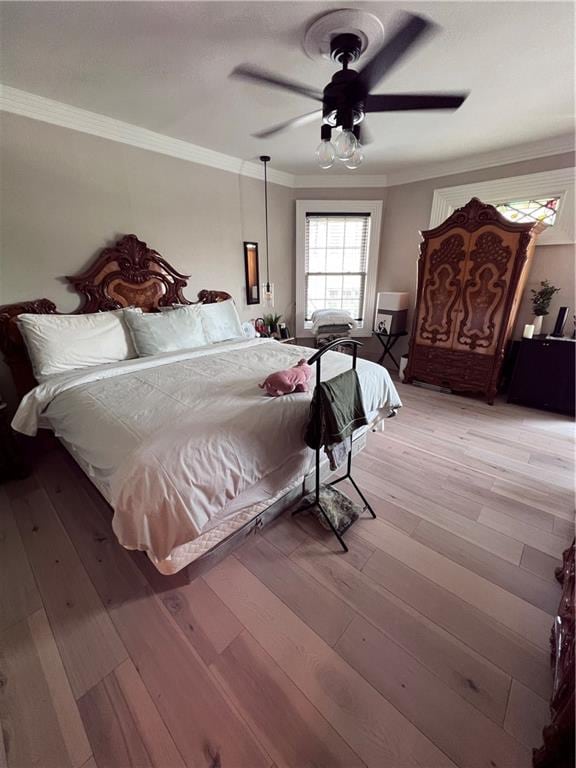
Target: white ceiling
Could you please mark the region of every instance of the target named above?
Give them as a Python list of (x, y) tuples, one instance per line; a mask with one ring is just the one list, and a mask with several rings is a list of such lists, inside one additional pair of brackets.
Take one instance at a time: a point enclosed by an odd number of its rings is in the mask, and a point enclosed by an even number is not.
[(459, 112), (369, 115), (369, 124), (376, 141), (368, 147), (361, 174), (383, 174), (438, 161), (443, 161), (570, 133), (573, 129), (574, 99), (574, 4), (548, 1), (538, 2), (327, 3), (323, 2), (1, 2), (1, 82), (16, 88), (99, 113), (250, 161), (264, 152), (273, 156), (272, 167), (295, 174), (318, 173), (313, 154), (319, 139), (319, 125), (306, 126), (264, 141), (250, 137), (251, 132), (314, 109), (316, 104), (303, 97), (228, 79), (229, 72), (240, 63), (248, 62), (322, 89), (335, 69), (330, 61), (310, 61), (301, 47), (307, 24), (331, 8), (364, 8), (379, 17), (387, 29), (402, 9), (424, 14), (440, 25), (442, 29), (392, 72), (377, 92), (471, 90), (471, 95)]

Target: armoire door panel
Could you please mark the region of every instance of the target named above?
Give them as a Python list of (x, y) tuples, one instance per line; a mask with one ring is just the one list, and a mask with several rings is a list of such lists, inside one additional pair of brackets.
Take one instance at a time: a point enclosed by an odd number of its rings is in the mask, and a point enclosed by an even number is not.
[(504, 231), (491, 224), (481, 228), (471, 236), (463, 283), (456, 327), (452, 345), (453, 350), (466, 350), (485, 355), (493, 355), (497, 346), (506, 308), (511, 276), (514, 268), (519, 238), (519, 233)]
[(427, 256), (423, 266), (421, 299), (419, 303), (415, 339), (416, 344), (450, 349), (455, 328), (464, 272), (464, 267), (470, 234), (462, 229), (454, 229), (449, 234), (431, 239), (428, 243)]

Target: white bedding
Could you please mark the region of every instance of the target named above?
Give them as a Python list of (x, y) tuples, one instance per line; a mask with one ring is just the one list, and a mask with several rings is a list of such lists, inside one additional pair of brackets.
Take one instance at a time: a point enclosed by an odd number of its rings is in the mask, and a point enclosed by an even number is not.
[[(269, 373), (295, 364), (301, 357), (310, 357), (315, 350), (259, 339), (227, 342), (197, 349), (105, 365), (50, 377), (24, 397), (13, 421), (14, 429), (32, 436), (39, 426), (50, 426), (98, 476), (99, 485), (108, 487), (114, 512), (113, 529), (124, 547), (147, 551), (155, 562), (168, 558), (173, 550), (220, 525), (227, 516), (239, 511), (239, 500), (246, 498), (253, 505), (271, 499), (279, 490), (307, 473), (312, 453), (303, 443), (303, 432), (308, 416), (311, 393), (295, 394), (278, 398), (266, 397), (257, 386)], [(358, 358), (357, 366), (366, 412), (388, 411), (402, 404), (385, 368)], [(328, 351), (322, 361), (322, 379), (328, 379), (350, 368), (350, 356)]]

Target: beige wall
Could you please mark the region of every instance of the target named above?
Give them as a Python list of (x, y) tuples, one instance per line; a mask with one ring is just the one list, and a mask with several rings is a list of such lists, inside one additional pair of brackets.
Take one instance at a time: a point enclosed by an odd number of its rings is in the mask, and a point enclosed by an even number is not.
[[(81, 271), (101, 248), (125, 233), (135, 233), (164, 255), (176, 268), (191, 275), (187, 295), (192, 299), (201, 287), (228, 290), (237, 300), (243, 319), (260, 315), (264, 308), (244, 305), (243, 239), (260, 242), (261, 281), (265, 279), (264, 262), (263, 187), (258, 181), (21, 117), (0, 112), (1, 160), (0, 304), (46, 296), (55, 301), (61, 311), (72, 311), (79, 305), (76, 295), (69, 291), (61, 277)], [(294, 308), (294, 199), (381, 199), (384, 203), (378, 282), (378, 290), (406, 290), (415, 295), (419, 230), (429, 226), (433, 193), (436, 188), (573, 166), (574, 156), (567, 154), (386, 188), (293, 190), (270, 184), (270, 274), (276, 287), (276, 309), (291, 322)], [(531, 286), (546, 277), (561, 288), (543, 329), (550, 331), (559, 305), (575, 308), (573, 246), (539, 246), (537, 250), (530, 278)], [(519, 329), (530, 317), (529, 304), (524, 301), (518, 325)], [(7, 392), (6, 376), (0, 373), (0, 388)]]
[[(254, 240), (260, 243), (260, 278), (265, 281), (263, 191), (262, 182), (21, 117), (0, 113), (2, 135), (1, 148), (1, 199), (0, 304), (45, 297), (54, 300), (61, 312), (72, 311), (80, 304), (77, 295), (70, 291), (61, 277), (83, 270), (102, 247), (113, 242), (121, 234), (134, 233), (160, 252), (178, 270), (191, 275), (187, 295), (192, 300), (201, 288), (223, 289), (235, 296), (243, 320), (260, 316), (265, 307), (244, 305), (243, 240)], [(271, 184), (269, 190), (271, 278), (275, 285), (275, 309), (291, 319), (293, 308), (294, 203), (292, 189)], [(4, 375), (0, 388), (8, 389)]]
[[(69, 291), (61, 276), (75, 273), (87, 266), (97, 252), (122, 234), (134, 233), (158, 251), (180, 271), (191, 274), (187, 295), (193, 299), (200, 288), (226, 289), (236, 298), (242, 316), (250, 319), (263, 311), (262, 307), (247, 307), (244, 302), (243, 240), (257, 240), (260, 244), (261, 280), (265, 281), (263, 191), (262, 182), (21, 117), (2, 113), (2, 207), (0, 304), (45, 296), (54, 300), (61, 311), (73, 311), (78, 305), (77, 295)], [(292, 259), (294, 236), (292, 190), (271, 183), (269, 190), (270, 220), (270, 263), (279, 312), (291, 312), (293, 291)]]
[[(377, 286), (379, 291), (409, 291), (414, 298), (416, 292), (418, 248), (420, 240), (419, 231), (429, 227), (434, 189), (453, 186), (574, 166), (575, 158), (573, 152), (559, 155), (449, 176), (385, 188), (355, 188), (333, 190), (315, 189), (298, 190), (297, 199), (372, 199), (383, 200), (384, 206)], [(575, 284), (575, 253), (573, 245), (537, 246), (528, 282), (527, 289), (520, 311), (516, 327), (516, 335), (520, 334), (524, 324), (529, 321), (531, 314), (528, 298), (530, 288), (546, 278), (562, 290), (554, 298), (549, 316), (545, 318), (543, 328), (545, 332), (552, 330), (558, 308), (563, 305), (569, 306), (572, 312), (576, 311)], [(406, 343), (397, 347), (404, 351), (408, 348)]]

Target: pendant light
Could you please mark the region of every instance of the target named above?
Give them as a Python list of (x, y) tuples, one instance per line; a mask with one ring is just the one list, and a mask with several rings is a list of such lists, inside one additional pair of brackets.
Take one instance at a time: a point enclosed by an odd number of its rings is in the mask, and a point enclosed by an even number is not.
[(272, 307), (273, 303), (273, 287), (270, 282), (269, 261), (269, 240), (268, 217), (268, 200), (267, 177), (267, 164), (271, 161), (271, 156), (263, 155), (259, 158), (264, 166), (264, 192), (265, 214), (265, 235), (266, 257), (266, 283), (264, 287), (264, 304), (269, 307)]

